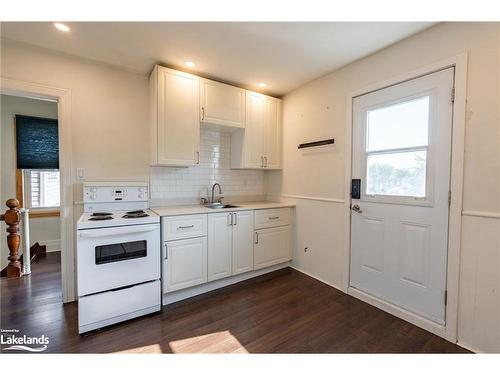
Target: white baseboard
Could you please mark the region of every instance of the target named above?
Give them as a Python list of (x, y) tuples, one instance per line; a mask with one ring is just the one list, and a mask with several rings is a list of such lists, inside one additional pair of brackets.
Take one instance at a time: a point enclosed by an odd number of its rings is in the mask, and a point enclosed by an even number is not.
[(447, 334), (446, 327), (427, 319), (417, 315), (393, 304), (383, 300), (352, 287), (349, 287), (348, 294), (359, 299), (384, 311), (432, 333), (437, 335), (453, 343), (457, 343), (455, 341), (450, 339)]
[(287, 262), (255, 271), (245, 273), (218, 280), (204, 284), (181, 290), (163, 294), (162, 305), (167, 305), (176, 302), (221, 288), (268, 273), (290, 266), (290, 262)]
[(46, 240), (38, 241), (39, 244), (43, 246), (45, 245), (46, 247), (46, 252), (56, 252), (61, 251), (61, 243), (60, 239), (56, 239), (58, 240)]
[(345, 293), (347, 292), (341, 288), (342, 287), (330, 283), (312, 274), (307, 272), (292, 264), (290, 267), (302, 273), (319, 281), (342, 292)]

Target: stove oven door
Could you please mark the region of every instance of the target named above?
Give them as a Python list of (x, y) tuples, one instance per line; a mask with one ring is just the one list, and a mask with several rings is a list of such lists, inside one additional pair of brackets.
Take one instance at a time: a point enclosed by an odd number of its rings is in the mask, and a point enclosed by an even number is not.
[(160, 279), (160, 224), (147, 224), (118, 227), (82, 230), (78, 231), (77, 240), (78, 295), (82, 296), (150, 281)]

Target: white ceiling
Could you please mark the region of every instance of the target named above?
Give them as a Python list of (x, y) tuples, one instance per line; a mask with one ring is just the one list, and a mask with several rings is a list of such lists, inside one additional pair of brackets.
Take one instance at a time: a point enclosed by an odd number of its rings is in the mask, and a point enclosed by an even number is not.
[(187, 59), (196, 62), (193, 72), (256, 90), (257, 82), (267, 82), (267, 93), (282, 95), (303, 84), (362, 57), (366, 56), (433, 25), (429, 22), (361, 22), (357, 23), (335, 22), (312, 23), (306, 22), (229, 23), (223, 22), (71, 22), (66, 24), (72, 29), (68, 34), (55, 29), (49, 22), (8, 23), (4, 22), (0, 25), (2, 37), (130, 69), (148, 74), (156, 62), (174, 66), (182, 66)]

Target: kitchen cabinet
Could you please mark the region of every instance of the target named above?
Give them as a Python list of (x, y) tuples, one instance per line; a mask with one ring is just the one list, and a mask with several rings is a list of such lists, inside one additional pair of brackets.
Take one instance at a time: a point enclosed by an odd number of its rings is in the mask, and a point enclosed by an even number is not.
[(208, 281), (211, 281), (237, 274), (253, 270), (253, 245), (252, 241), (253, 227), (253, 211), (240, 211), (236, 212), (228, 212), (209, 214), (208, 217)]
[(151, 165), (185, 167), (194, 165), (199, 163), (200, 125), (199, 118), (199, 77), (189, 74), (156, 65), (150, 77), (150, 121), (151, 155)]
[(233, 133), (231, 139), (231, 167), (234, 169), (281, 169), (282, 149), (282, 135), (281, 100), (250, 91), (246, 91), (246, 116), (245, 129)]
[(200, 119), (203, 124), (211, 125), (215, 125), (217, 129), (224, 130), (241, 129), (245, 127), (245, 90), (240, 88), (207, 79), (201, 79), (200, 102)]
[(235, 213), (234, 219), (235, 223), (233, 227), (232, 250), (232, 274), (234, 275), (254, 270), (253, 265), (254, 252), (253, 245), (254, 211), (239, 211)]
[(163, 245), (163, 292), (170, 292), (202, 284), (207, 282), (207, 237), (198, 237), (194, 238), (164, 242)]
[(232, 213), (225, 212), (221, 213), (208, 214), (208, 281), (216, 280), (225, 277), (231, 276), (232, 272), (232, 220)]
[(291, 259), (290, 250), (290, 227), (288, 224), (287, 226), (283, 226), (256, 230), (254, 234), (255, 238), (254, 247), (254, 268), (255, 270), (267, 267), (288, 261)]

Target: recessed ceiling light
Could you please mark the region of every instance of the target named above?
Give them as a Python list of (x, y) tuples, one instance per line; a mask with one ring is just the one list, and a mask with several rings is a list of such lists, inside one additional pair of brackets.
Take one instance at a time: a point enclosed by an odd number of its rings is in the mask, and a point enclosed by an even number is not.
[(62, 23), (54, 22), (53, 24), (55, 28), (56, 28), (61, 31), (65, 32), (69, 32), (70, 30), (70, 28), (66, 25)]
[(262, 82), (257, 84), (259, 85), (258, 86), (262, 88), (266, 87), (268, 85), (266, 83)]
[(196, 64), (194, 62), (190, 61), (186, 61), (185, 64), (186, 66), (191, 68), (196, 66)]

